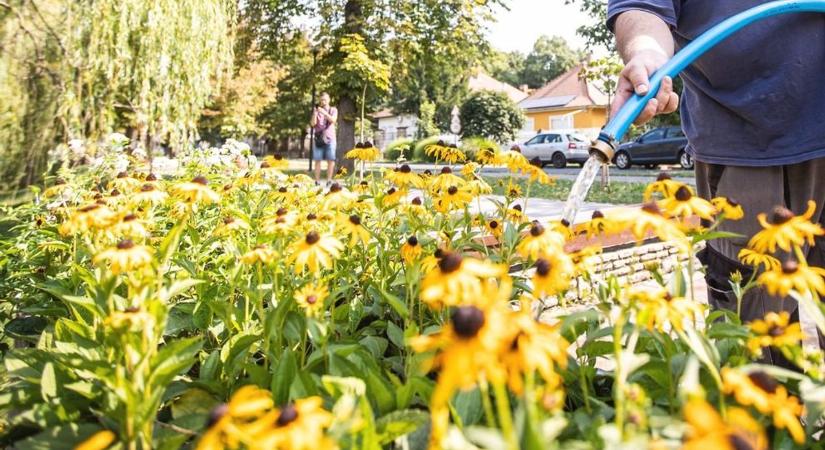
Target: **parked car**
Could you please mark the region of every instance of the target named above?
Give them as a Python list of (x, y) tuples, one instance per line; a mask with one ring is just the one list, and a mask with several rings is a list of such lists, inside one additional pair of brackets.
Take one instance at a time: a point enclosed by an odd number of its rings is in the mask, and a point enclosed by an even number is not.
[(694, 165), (692, 158), (686, 151), (687, 139), (680, 127), (663, 127), (651, 130), (633, 141), (620, 145), (615, 154), (613, 162), (620, 169), (628, 169), (633, 165), (642, 165), (653, 168), (660, 164), (680, 164), (683, 169), (692, 169)]
[(564, 168), (570, 162), (582, 163), (586, 162), (589, 157), (589, 153), (590, 143), (585, 136), (574, 133), (551, 132), (537, 135), (519, 147), (523, 155), (530, 160), (537, 158), (541, 161), (542, 165), (552, 164), (556, 168)]

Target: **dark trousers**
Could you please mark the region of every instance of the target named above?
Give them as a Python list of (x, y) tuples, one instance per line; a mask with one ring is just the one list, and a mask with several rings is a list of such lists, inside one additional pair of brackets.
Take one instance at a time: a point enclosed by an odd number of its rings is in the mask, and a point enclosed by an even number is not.
[[(699, 257), (707, 268), (707, 281), (710, 306), (717, 309), (721, 308), (736, 311), (737, 303), (728, 282), (733, 272), (739, 271), (746, 281), (754, 270), (738, 261), (738, 252), (746, 246), (751, 237), (762, 229), (756, 218), (759, 213), (766, 213), (769, 217), (775, 206), (784, 206), (799, 215), (805, 211), (809, 200), (814, 200), (818, 206), (812, 221), (822, 223), (825, 203), (825, 158), (790, 165), (767, 167), (748, 167), (719, 165), (696, 162), (697, 194), (706, 199), (722, 196), (732, 199), (741, 204), (746, 215), (741, 221), (724, 221), (719, 230), (740, 234), (744, 238), (713, 240)], [(768, 295), (763, 288), (754, 288), (744, 296), (741, 307), (741, 319), (745, 322), (763, 318), (769, 312), (789, 311), (793, 320), (799, 320), (798, 303), (791, 298), (780, 298)], [(815, 246), (805, 249), (809, 265), (825, 267), (825, 240), (817, 239)], [(778, 351), (764, 352), (766, 362), (782, 365), (786, 362)], [(820, 333), (820, 347), (824, 343)]]

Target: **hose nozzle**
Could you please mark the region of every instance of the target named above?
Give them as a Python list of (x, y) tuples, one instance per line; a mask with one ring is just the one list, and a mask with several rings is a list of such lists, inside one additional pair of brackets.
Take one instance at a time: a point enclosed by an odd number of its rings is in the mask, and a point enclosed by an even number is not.
[(615, 154), (615, 147), (611, 140), (605, 140), (600, 136), (598, 139), (594, 140), (589, 151), (590, 155), (598, 157), (603, 164), (608, 164), (612, 161)]

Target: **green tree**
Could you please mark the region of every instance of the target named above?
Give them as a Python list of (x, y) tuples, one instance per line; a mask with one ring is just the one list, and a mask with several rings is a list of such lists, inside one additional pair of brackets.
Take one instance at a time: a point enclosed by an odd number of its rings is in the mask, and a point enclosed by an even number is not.
[(522, 82), (532, 88), (538, 88), (570, 69), (583, 59), (583, 55), (571, 49), (565, 39), (557, 36), (552, 37), (541, 36), (535, 42), (532, 50), (525, 59), (521, 77)]
[(524, 117), (520, 109), (506, 94), (489, 91), (480, 91), (470, 95), (460, 109), (460, 116), (462, 124), (462, 136), (467, 137), (482, 137), (491, 139), (501, 143), (506, 143), (516, 138), (524, 123)]
[(581, 11), (587, 14), (592, 19), (590, 23), (580, 26), (577, 31), (578, 34), (586, 39), (586, 46), (591, 52), (599, 48), (605, 49), (611, 52), (615, 52), (615, 46), (613, 36), (610, 31), (606, 26), (607, 14), (607, 2), (603, 0), (565, 0), (565, 4), (574, 4), (578, 5)]
[(526, 57), (523, 53), (516, 51), (506, 52), (492, 49), (488, 55), (482, 62), (482, 66), (486, 73), (500, 81), (507, 83), (513, 86), (518, 87), (524, 84), (522, 77), (524, 70)]
[(420, 107), (418, 118), (417, 138), (422, 139), (439, 134), (439, 129), (435, 123), (436, 108), (435, 103), (425, 100)]

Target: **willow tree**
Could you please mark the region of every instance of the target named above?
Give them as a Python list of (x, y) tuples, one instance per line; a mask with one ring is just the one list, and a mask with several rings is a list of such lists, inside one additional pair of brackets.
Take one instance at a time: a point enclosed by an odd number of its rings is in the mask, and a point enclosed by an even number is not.
[(4, 81), (0, 94), (0, 156), (4, 165), (4, 180), (31, 182), (44, 167), (44, 155), (56, 143), (81, 138), (93, 143), (112, 131), (128, 132), (136, 141), (148, 147), (161, 141), (174, 148), (184, 145), (194, 137), (201, 110), (232, 66), (232, 45), (235, 11), (235, 0), (0, 0), (0, 35), (4, 51), (0, 56), (0, 80)]

